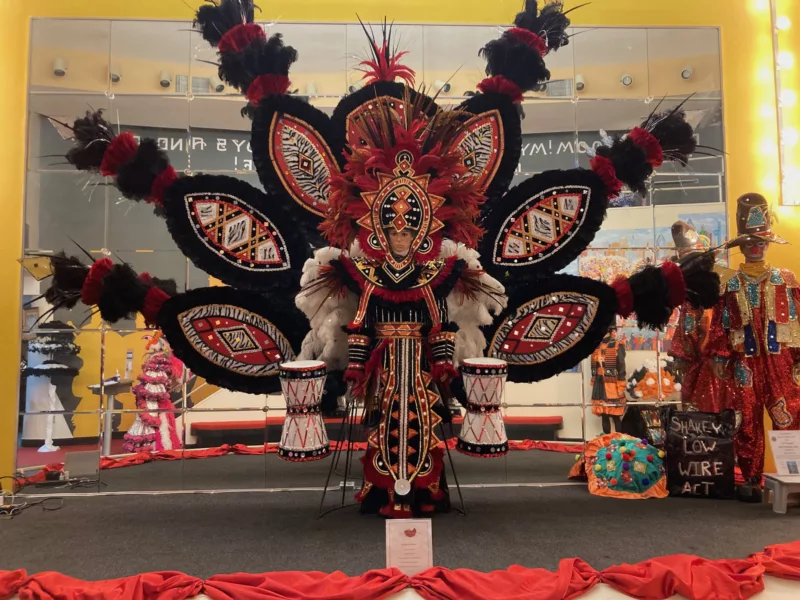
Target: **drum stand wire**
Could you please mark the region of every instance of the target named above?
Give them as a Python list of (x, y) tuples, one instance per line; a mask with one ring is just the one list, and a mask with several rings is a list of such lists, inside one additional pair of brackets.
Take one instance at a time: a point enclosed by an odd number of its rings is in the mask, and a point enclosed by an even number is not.
[[(317, 519), (321, 519), (332, 512), (351, 506), (357, 506), (358, 503), (346, 503), (346, 497), (353, 456), (353, 426), (356, 418), (357, 408), (356, 402), (352, 399), (348, 393), (346, 397), (346, 406), (339, 433), (337, 443), (323, 490), (318, 512)], [(343, 476), (341, 502), (336, 506), (323, 511), (324, 504), (329, 488), (333, 473), (339, 474), (338, 468), (341, 457), (343, 443), (346, 437), (347, 443)], [(466, 506), (450, 448), (447, 444), (447, 440), (454, 437), (453, 421), (449, 422), (450, 437), (446, 435), (444, 423), (440, 422), (439, 426), (442, 439), (458, 495), (460, 504), (459, 508), (452, 508), (460, 515), (467, 516)]]
[[(346, 405), (339, 433), (337, 446), (334, 452), (335, 456), (332, 460), (324, 487), (317, 517), (318, 520), (330, 513), (343, 508), (357, 505), (357, 503), (346, 504), (346, 497), (348, 480), (352, 459), (353, 437), (353, 426), (356, 416), (357, 409), (356, 402), (352, 399), (349, 393), (346, 396)], [(341, 485), (342, 491), (341, 501), (339, 505), (323, 511), (324, 503), (329, 487), (331, 478), (338, 465), (341, 456), (343, 443), (345, 436), (345, 431), (347, 431), (347, 447), (345, 453), (344, 478)]]
[(456, 471), (450, 448), (447, 442), (447, 440), (455, 438), (452, 420), (448, 423), (450, 432), (450, 437), (446, 436), (443, 422), (440, 422), (440, 430), (442, 437), (442, 442), (445, 448), (456, 488), (461, 506), (462, 507), (453, 509), (462, 516), (467, 516), (467, 511), (462, 492)]

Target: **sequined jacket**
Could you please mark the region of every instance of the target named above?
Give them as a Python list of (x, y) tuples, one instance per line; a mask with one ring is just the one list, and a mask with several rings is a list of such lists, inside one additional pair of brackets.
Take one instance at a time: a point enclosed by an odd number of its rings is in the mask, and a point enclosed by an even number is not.
[(769, 269), (760, 276), (753, 278), (740, 271), (726, 283), (720, 300), (713, 312), (706, 350), (706, 355), (718, 358), (730, 358), (736, 353), (751, 357), (766, 354), (779, 354), (785, 348), (791, 349), (793, 355), (800, 359), (800, 323), (798, 319), (798, 307), (800, 303), (800, 290), (794, 274), (787, 269)]
[(701, 359), (711, 319), (711, 311), (693, 307), (687, 302), (680, 307), (677, 324), (673, 336), (669, 353), (671, 357), (689, 362), (694, 362)]

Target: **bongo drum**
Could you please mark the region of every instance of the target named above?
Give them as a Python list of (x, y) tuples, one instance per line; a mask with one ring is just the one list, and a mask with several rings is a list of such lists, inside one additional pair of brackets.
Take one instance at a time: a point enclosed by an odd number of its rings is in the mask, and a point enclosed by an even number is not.
[(508, 441), (500, 409), (508, 370), (506, 361), (492, 358), (474, 358), (462, 360), (460, 368), (467, 400), (467, 408), (458, 438), (457, 449), (464, 454), (482, 457), (498, 457), (506, 455), (508, 451)]
[(326, 364), (322, 361), (309, 360), (288, 362), (281, 364), (279, 374), (283, 393), (287, 406), (285, 419), (278, 451), (279, 457), (285, 460), (299, 462), (316, 460), (326, 457), (330, 452), (330, 446), (324, 421), (321, 414), (321, 403), (326, 377)]

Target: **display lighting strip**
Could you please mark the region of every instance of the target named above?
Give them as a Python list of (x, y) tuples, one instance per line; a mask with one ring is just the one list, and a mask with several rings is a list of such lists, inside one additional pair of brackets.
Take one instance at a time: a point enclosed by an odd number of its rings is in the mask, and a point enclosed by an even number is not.
[[(787, 49), (781, 50), (781, 39), (792, 25), (789, 16), (779, 14), (778, 4), (781, 0), (770, 0), (770, 4), (775, 91), (777, 107), (777, 124), (779, 140), (778, 149), (778, 162), (780, 177), (780, 203), (784, 205), (800, 205), (800, 165), (797, 159), (799, 153), (796, 150), (800, 136), (799, 131), (791, 124), (791, 117), (797, 103), (797, 93), (790, 84), (790, 79), (787, 75), (795, 66), (795, 56)], [(784, 46), (788, 45), (785, 40)]]

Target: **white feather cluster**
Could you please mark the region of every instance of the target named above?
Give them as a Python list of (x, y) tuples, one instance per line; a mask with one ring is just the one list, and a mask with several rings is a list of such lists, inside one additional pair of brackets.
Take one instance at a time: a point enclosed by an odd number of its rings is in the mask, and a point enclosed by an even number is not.
[[(456, 288), (447, 296), (448, 319), (458, 326), (455, 347), (454, 363), (458, 365), (463, 359), (481, 357), (487, 344), (480, 327), (492, 323), (494, 315), (498, 314), (508, 305), (504, 287), (495, 279), (484, 272), (476, 279), (483, 286), (495, 294), (478, 293), (477, 297), (468, 297)], [(454, 255), (466, 261), (468, 269), (482, 270), (478, 252), (448, 239), (443, 241), (440, 258), (446, 258)]]
[(313, 258), (307, 260), (304, 266), (301, 281), (301, 291), (295, 299), (296, 306), (309, 318), (311, 329), (304, 339), (298, 360), (324, 360), (330, 370), (342, 370), (346, 368), (348, 360), (347, 334), (342, 330), (355, 316), (358, 298), (351, 291), (345, 291), (344, 297), (337, 293), (331, 294), (331, 290), (323, 285), (311, 293), (306, 290), (309, 285), (318, 280), (320, 268), (327, 265), (333, 260), (340, 259), (341, 249), (326, 247), (316, 251)]

